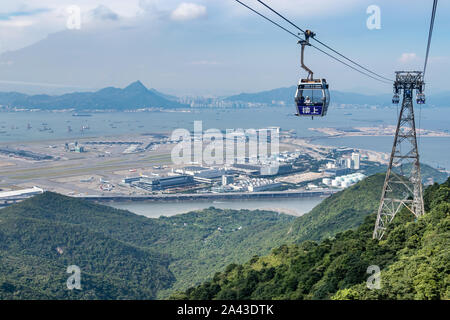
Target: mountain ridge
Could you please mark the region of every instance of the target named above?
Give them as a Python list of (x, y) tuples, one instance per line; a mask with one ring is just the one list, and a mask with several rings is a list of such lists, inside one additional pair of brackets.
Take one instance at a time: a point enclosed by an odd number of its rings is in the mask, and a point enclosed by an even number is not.
[(188, 108), (190, 106), (177, 102), (175, 97), (161, 93), (155, 89), (148, 89), (143, 85), (141, 81), (137, 80), (124, 88), (107, 87), (91, 92), (90, 91), (66, 93), (61, 95), (51, 95), (45, 94), (29, 95), (17, 92), (0, 92), (0, 105), (11, 108), (19, 108), (49, 110), (68, 109), (82, 110), (86, 111), (93, 110), (132, 110), (144, 108)]
[[(231, 102), (258, 103), (272, 105), (281, 102), (285, 104), (293, 104), (296, 86), (292, 86), (288, 87), (284, 87), (268, 90), (252, 93), (242, 93), (226, 97), (224, 100)], [(375, 105), (391, 105), (392, 94), (380, 94), (372, 95), (350, 92), (330, 90), (331, 99), (331, 103), (342, 104)], [(450, 92), (442, 92), (427, 96), (427, 105), (446, 106), (450, 106)]]
[[(153, 88), (149, 89), (138, 79), (123, 88), (118, 88), (111, 86), (94, 91), (76, 91), (59, 95), (39, 94), (31, 95), (14, 91), (0, 92), (0, 106), (12, 108), (40, 109), (45, 110), (72, 109), (87, 111), (92, 110), (134, 110), (142, 108), (190, 108), (190, 105), (179, 102), (180, 98), (172, 95), (163, 93)], [(293, 104), (296, 86), (278, 88), (252, 93), (244, 93), (217, 98), (222, 101), (234, 103), (256, 103), (270, 106), (282, 104), (289, 105)], [(387, 106), (391, 105), (392, 94), (384, 94), (372, 95), (357, 93), (331, 90), (331, 104), (343, 104)], [(449, 106), (450, 92), (441, 92), (427, 96), (427, 106)]]

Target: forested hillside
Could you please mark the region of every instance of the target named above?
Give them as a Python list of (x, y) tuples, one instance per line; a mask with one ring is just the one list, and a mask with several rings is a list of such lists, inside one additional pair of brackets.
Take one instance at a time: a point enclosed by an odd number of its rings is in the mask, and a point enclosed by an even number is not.
[[(169, 268), (169, 256), (121, 241), (107, 235), (97, 228), (88, 228), (88, 216), (98, 219), (108, 210), (97, 211), (89, 210), (67, 200), (62, 205), (56, 200), (60, 197), (52, 194), (45, 194), (17, 206), (0, 210), (0, 297), (4, 299), (18, 298), (37, 299), (53, 298), (58, 299), (135, 299), (154, 298), (159, 290), (169, 287), (176, 280)], [(68, 265), (78, 265), (82, 271), (82, 290), (67, 290), (66, 281), (69, 276), (66, 272)], [(87, 223), (73, 223), (84, 218)], [(37, 206), (45, 201), (46, 205)]]
[[(151, 299), (169, 294), (174, 288), (185, 289), (207, 279), (233, 261), (244, 262), (255, 254), (264, 254), (280, 244), (294, 217), (266, 211), (228, 210), (208, 209), (176, 216), (151, 219), (105, 206), (52, 193), (45, 193), (0, 211), (0, 298), (7, 299), (17, 298), (94, 299)], [(78, 265), (82, 271), (82, 290), (67, 291), (66, 281), (69, 276), (66, 272), (68, 265)]]
[[(195, 299), (450, 299), (450, 179), (443, 184), (426, 188), (425, 198), (427, 214), (417, 220), (406, 210), (401, 211), (390, 226), (386, 237), (381, 241), (371, 239), (376, 215), (369, 215), (357, 230), (349, 230), (338, 234), (331, 239), (326, 239), (320, 242), (307, 241), (294, 245), (285, 245), (273, 250), (270, 255), (261, 257), (256, 256), (244, 265), (230, 264), (223, 273), (217, 273), (212, 280), (174, 296), (174, 298)], [(381, 268), (380, 289), (367, 289), (366, 282), (368, 277), (367, 268), (373, 264)]]
[[(326, 199), (309, 213), (297, 218), (273, 212), (257, 210), (223, 210), (212, 208), (170, 217), (151, 219), (124, 211), (82, 200), (47, 192), (12, 206), (0, 210), (0, 298), (7, 299), (20, 298), (43, 299), (151, 299), (168, 297), (177, 291), (184, 291), (212, 278), (215, 273), (232, 269), (226, 266), (244, 263), (256, 255), (265, 256), (274, 248), (283, 247), (269, 256), (256, 261), (268, 259), (267, 265), (276, 266), (290, 255), (297, 256), (299, 248), (307, 246), (308, 250), (301, 249), (304, 254), (318, 255), (316, 263), (327, 254), (328, 246), (303, 240), (322, 240), (334, 237), (337, 233), (350, 229), (357, 229), (377, 208), (384, 174), (369, 177), (355, 185)], [(68, 265), (78, 265), (82, 272), (82, 290), (67, 291), (66, 281), (69, 276), (66, 271)], [(433, 202), (436, 197), (426, 193), (427, 207), (437, 205)], [(364, 235), (358, 233), (344, 233), (366, 240)], [(369, 222), (367, 232), (371, 231), (373, 223)], [(349, 288), (358, 282), (348, 282)], [(442, 192), (441, 186), (434, 192)], [(358, 245), (365, 241), (355, 240)], [(326, 267), (318, 266), (319, 271)]]

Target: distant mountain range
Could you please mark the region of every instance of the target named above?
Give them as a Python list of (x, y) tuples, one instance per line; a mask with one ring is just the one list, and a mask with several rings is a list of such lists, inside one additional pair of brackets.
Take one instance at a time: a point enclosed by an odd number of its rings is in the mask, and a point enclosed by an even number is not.
[[(191, 108), (189, 104), (181, 103), (179, 97), (165, 94), (153, 89), (148, 89), (139, 81), (135, 81), (123, 89), (112, 87), (107, 87), (94, 92), (76, 92), (59, 95), (49, 95), (45, 94), (31, 95), (15, 92), (0, 92), (0, 106), (15, 108), (50, 110), (72, 109), (85, 111), (100, 110), (134, 110), (144, 108)], [(292, 86), (254, 93), (243, 93), (218, 99), (231, 103), (255, 103), (269, 105), (278, 105), (282, 103), (289, 105), (293, 104), (296, 86)], [(391, 105), (392, 94), (367, 95), (356, 93), (331, 90), (331, 102), (337, 104), (374, 105)], [(427, 106), (450, 106), (450, 91), (427, 96)]]
[[(294, 96), (296, 91), (296, 86), (290, 86), (292, 87), (287, 87), (254, 93), (243, 93), (225, 98), (225, 101), (236, 102), (269, 104), (278, 104), (281, 102), (287, 104), (292, 104), (294, 100)], [(367, 95), (363, 94), (337, 91), (331, 90), (331, 102), (337, 104), (380, 105), (391, 105), (392, 94)], [(450, 91), (427, 96), (427, 105), (444, 106), (450, 106)]]
[(0, 105), (19, 108), (36, 109), (50, 110), (57, 109), (96, 110), (130, 110), (142, 108), (189, 108), (189, 106), (177, 102), (175, 97), (161, 93), (154, 89), (148, 89), (139, 81), (135, 81), (123, 89), (113, 87), (109, 87), (93, 92), (77, 92), (60, 95), (30, 95), (14, 92), (0, 92)]

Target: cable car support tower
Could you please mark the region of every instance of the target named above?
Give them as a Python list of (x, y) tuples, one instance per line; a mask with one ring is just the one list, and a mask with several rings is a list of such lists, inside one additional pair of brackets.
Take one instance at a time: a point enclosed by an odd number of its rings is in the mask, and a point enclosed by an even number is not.
[[(425, 214), (422, 190), (422, 183), (420, 171), (419, 153), (417, 143), (413, 101), (413, 94), (416, 90), (416, 100), (418, 105), (425, 104), (424, 86), (424, 82), (433, 30), (436, 11), (438, 0), (434, 0), (433, 5), (428, 36), (428, 40), (423, 71), (397, 71), (394, 86), (394, 94), (392, 102), (398, 105), (400, 98), (400, 94), (402, 94), (402, 103), (398, 119), (393, 146), (386, 175), (374, 230), (372, 238), (381, 240), (386, 231), (388, 225), (399, 211), (405, 207), (417, 218)], [(409, 164), (411, 166), (405, 170), (405, 164)]]
[(413, 103), (413, 92), (417, 90), (417, 101), (421, 103), (419, 99), (424, 99), (423, 91), (424, 87), (423, 74), (421, 71), (398, 71), (396, 74), (396, 79), (394, 83), (394, 103), (399, 100), (396, 100), (402, 92), (402, 103), (398, 119), (394, 140), (379, 207), (373, 237), (380, 240), (383, 236), (388, 225), (402, 208), (406, 207), (416, 218), (424, 214), (424, 209), (418, 147), (417, 142)]
[[(401, 94), (402, 100), (394, 140), (384, 184), (373, 235), (374, 239), (382, 240), (388, 225), (402, 208), (406, 208), (417, 218), (424, 214), (424, 207), (415, 121), (413, 101), (413, 96), (416, 92), (416, 102), (421, 105), (425, 103), (424, 82), (438, 0), (433, 0), (433, 5), (424, 66), (423, 71), (397, 71), (395, 81), (387, 78), (365, 67), (337, 51), (316, 38), (314, 33), (309, 30), (304, 30), (272, 8), (261, 0), (256, 0), (262, 5), (302, 33), (296, 34), (239, 0), (234, 0), (238, 3), (298, 39), (301, 46), (301, 66), (308, 74), (307, 79), (300, 79), (295, 98), (298, 111), (296, 115), (325, 116), (330, 99), (328, 88), (328, 84), (325, 79), (314, 79), (312, 70), (304, 65), (304, 52), (306, 46), (311, 47), (326, 55), (336, 61), (376, 81), (390, 84), (394, 81), (394, 95), (392, 100), (393, 104), (399, 104)], [(303, 91), (307, 90), (314, 92), (321, 92), (321, 100), (309, 101)], [(332, 52), (328, 52), (310, 43), (310, 39)], [(317, 98), (317, 94), (312, 96)]]

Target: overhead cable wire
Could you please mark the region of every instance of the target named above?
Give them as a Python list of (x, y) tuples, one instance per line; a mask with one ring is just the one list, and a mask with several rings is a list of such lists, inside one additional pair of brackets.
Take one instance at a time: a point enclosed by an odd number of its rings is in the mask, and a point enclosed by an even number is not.
[(285, 31), (298, 38), (301, 39), (298, 35), (290, 31), (274, 21), (262, 14), (257, 11), (249, 6), (238, 0), (234, 0), (239, 3), (248, 9), (260, 16), (274, 24)]
[[(389, 84), (391, 84), (391, 83), (390, 79), (389, 82), (381, 79), (376, 78), (373, 76), (360, 70), (337, 58), (325, 51), (313, 45), (311, 45), (312, 47), (333, 59), (358, 72), (375, 80), (381, 82)], [(285, 31), (298, 39), (303, 41), (304, 39), (292, 32), (287, 29), (271, 19), (245, 4), (239, 0), (234, 0), (253, 12), (258, 15)]]
[[(437, 6), (437, 4), (438, 0), (434, 0), (433, 3), (432, 12), (430, 22), (429, 32), (427, 46), (425, 59), (424, 64), (423, 73), (423, 77), (425, 80), (425, 76), (427, 65), (431, 43), (432, 36), (434, 25), (435, 17)], [(418, 129), (419, 127), (418, 137), (418, 141), (420, 145), (421, 139), (420, 129), (421, 121), (421, 116), (422, 106), (420, 103), (419, 112), (419, 124)]]
[[(393, 82), (393, 80), (385, 77), (375, 72), (374, 72), (358, 63), (342, 54), (324, 43), (316, 38), (317, 37), (312, 37), (313, 41), (314, 40), (328, 49), (337, 54), (341, 57), (368, 72), (382, 79)], [(261, 0), (257, 0), (258, 2), (274, 13), (294, 27), (303, 33), (305, 33), (305, 31), (301, 28), (272, 8)]]
[(436, 12), (437, 4), (438, 0), (434, 0), (433, 2), (432, 13), (430, 23), (428, 39), (426, 54), (424, 65), (423, 73), (423, 77), (425, 77), (425, 73), (426, 71), (429, 53), (431, 42), (434, 25), (435, 16)]

